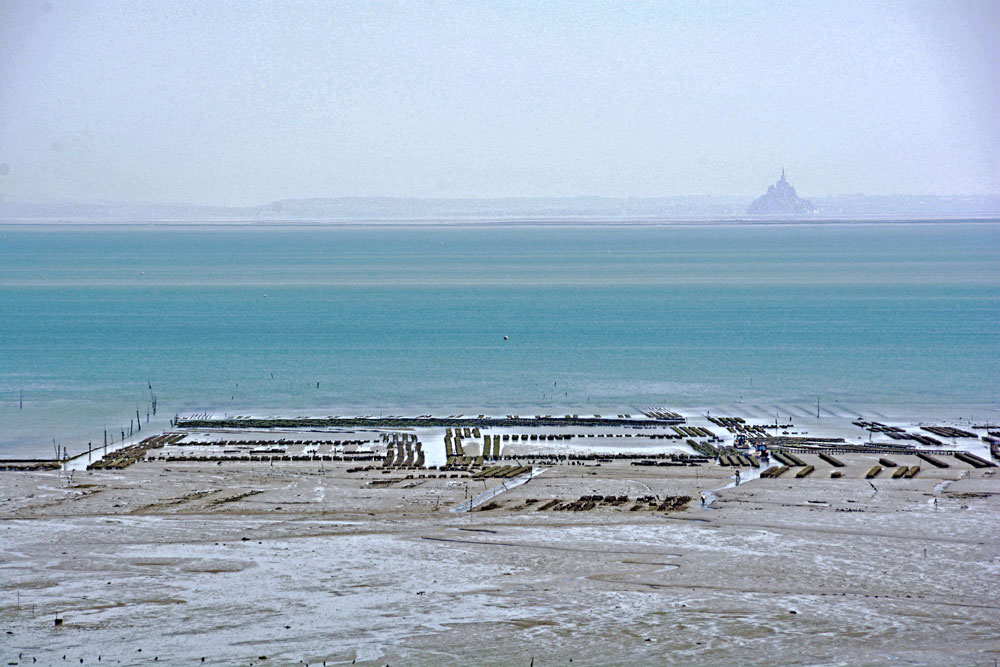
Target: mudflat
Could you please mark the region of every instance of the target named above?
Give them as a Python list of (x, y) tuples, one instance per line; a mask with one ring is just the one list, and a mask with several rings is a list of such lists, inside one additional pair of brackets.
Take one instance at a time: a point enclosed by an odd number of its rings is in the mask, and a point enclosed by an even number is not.
[(836, 469), (813, 454), (799, 455), (816, 469), (806, 477), (751, 478), (733, 487), (733, 469), (710, 462), (643, 466), (626, 459), (559, 460), (534, 466), (536, 477), (464, 513), (452, 508), (505, 480), (437, 470), (398, 470), (346, 461), (245, 461), (147, 460), (113, 470), (0, 472), (0, 586), (3, 592), (1, 657), (6, 664), (150, 664), (340, 664), (897, 664), (993, 664), (1000, 656), (1000, 485), (995, 468), (976, 468), (949, 457), (947, 468), (935, 468), (909, 454), (891, 456), (899, 466), (923, 466), (914, 477), (864, 476), (881, 458), (873, 453), (845, 453)]

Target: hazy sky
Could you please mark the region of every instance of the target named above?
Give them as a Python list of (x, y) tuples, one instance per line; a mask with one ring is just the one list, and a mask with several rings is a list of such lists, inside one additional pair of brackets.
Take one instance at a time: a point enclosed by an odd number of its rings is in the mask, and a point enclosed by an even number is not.
[(783, 166), (803, 197), (840, 193), (1000, 193), (1000, 2), (849, 2), (476, 2), (335, 2), (3, 0), (0, 4), (0, 197), (11, 200), (104, 200), (250, 205), (290, 197), (361, 196), (498, 196), (760, 194)]

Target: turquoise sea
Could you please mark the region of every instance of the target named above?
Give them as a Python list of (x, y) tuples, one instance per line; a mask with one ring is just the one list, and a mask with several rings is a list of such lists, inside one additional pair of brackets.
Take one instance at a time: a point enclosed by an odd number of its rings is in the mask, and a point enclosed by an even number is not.
[(120, 433), (139, 410), (144, 422), (153, 392), (157, 397), (156, 427), (177, 413), (202, 411), (233, 414), (614, 413), (644, 405), (772, 415), (776, 405), (794, 415), (814, 411), (817, 398), (833, 414), (965, 416), (1000, 419), (1000, 222), (912, 223), (849, 224), (491, 225), (230, 227), (218, 226), (0, 226), (0, 456), (51, 456), (54, 441), (74, 452), (103, 442), (104, 428)]

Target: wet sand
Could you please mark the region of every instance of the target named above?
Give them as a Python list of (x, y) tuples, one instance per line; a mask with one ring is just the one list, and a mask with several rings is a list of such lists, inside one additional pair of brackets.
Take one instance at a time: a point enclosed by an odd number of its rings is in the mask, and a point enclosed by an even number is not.
[[(810, 453), (799, 455), (817, 468), (808, 478), (755, 479), (720, 491), (710, 507), (702, 508), (698, 493), (728, 485), (734, 471), (711, 463), (682, 467), (634, 467), (629, 460), (562, 462), (470, 513), (455, 513), (452, 508), (500, 481), (467, 479), (436, 471), (347, 472), (362, 465), (350, 462), (142, 462), (121, 470), (62, 472), (0, 472), (0, 586), (3, 592), (1, 657), (5, 663), (105, 664), (254, 664), (561, 664), (993, 664), (1000, 656), (1000, 484), (997, 469), (977, 469), (949, 457), (946, 470), (925, 466), (913, 479), (863, 478), (879, 455), (841, 454), (843, 478), (830, 479), (831, 467)], [(539, 508), (558, 498), (565, 504), (592, 495), (630, 497), (624, 504), (597, 503), (589, 512)], [(644, 496), (693, 498), (679, 511), (657, 511), (635, 500)], [(891, 456), (901, 465), (921, 465), (913, 455)]]

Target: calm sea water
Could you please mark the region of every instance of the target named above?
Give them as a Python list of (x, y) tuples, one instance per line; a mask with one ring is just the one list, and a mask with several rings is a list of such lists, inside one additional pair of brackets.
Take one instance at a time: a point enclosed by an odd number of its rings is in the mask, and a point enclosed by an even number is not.
[(53, 439), (73, 452), (103, 442), (104, 428), (120, 433), (138, 409), (145, 421), (152, 384), (160, 420), (192, 410), (234, 414), (352, 414), (616, 412), (647, 404), (771, 415), (776, 404), (794, 414), (814, 411), (817, 395), (833, 414), (981, 415), (998, 419), (1000, 360), (1000, 223), (613, 227), (425, 227), (414, 228), (0, 227), (0, 456), (49, 455)]

